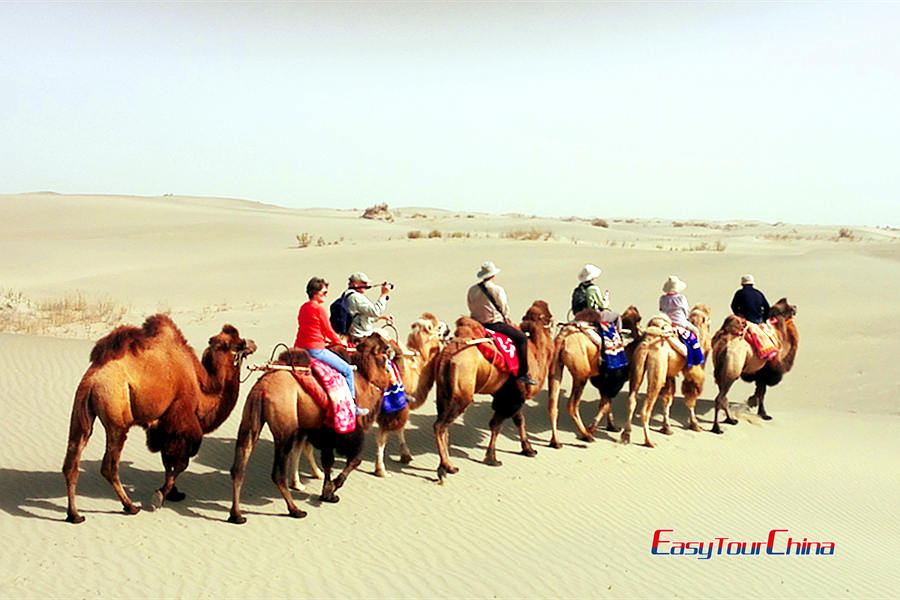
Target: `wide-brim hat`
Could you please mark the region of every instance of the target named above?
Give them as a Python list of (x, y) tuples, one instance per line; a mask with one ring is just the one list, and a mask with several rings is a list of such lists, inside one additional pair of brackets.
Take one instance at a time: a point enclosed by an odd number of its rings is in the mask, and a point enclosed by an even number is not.
[(587, 264), (578, 272), (578, 282), (583, 283), (589, 281), (599, 276), (603, 272), (600, 268), (592, 264)]
[(366, 274), (362, 272), (353, 272), (349, 277), (349, 281), (351, 284), (355, 283), (359, 283), (370, 284), (370, 279)]
[(683, 290), (687, 287), (687, 284), (674, 275), (670, 275), (667, 279), (662, 288), (665, 293), (672, 293), (679, 292)]
[(753, 275), (751, 274), (746, 274), (741, 277), (741, 284), (744, 285), (755, 285), (755, 280)]
[(483, 281), (498, 274), (500, 270), (494, 263), (490, 261), (485, 261), (481, 266), (476, 276), (480, 281)]

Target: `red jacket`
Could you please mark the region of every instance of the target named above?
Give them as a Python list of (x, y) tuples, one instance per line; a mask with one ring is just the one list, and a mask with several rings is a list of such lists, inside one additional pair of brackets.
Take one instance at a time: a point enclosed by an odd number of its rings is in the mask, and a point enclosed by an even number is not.
[(301, 306), (298, 313), (298, 330), (293, 347), (308, 349), (324, 349), (328, 343), (344, 344), (331, 325), (323, 304), (310, 300)]

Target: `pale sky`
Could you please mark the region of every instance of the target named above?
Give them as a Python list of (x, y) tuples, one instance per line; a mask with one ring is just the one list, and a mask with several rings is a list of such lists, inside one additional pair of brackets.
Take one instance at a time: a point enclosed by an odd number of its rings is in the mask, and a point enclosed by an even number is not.
[(364, 208), (373, 204), (559, 216), (664, 218), (900, 226), (900, 3), (565, 3), (248, 3), (27, 3), (0, 3), (0, 194), (47, 190), (65, 193), (226, 196), (294, 207)]

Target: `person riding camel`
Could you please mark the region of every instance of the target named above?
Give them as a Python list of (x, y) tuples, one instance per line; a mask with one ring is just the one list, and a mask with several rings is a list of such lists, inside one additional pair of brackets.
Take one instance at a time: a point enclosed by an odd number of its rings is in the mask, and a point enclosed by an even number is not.
[(733, 313), (742, 317), (748, 321), (759, 324), (766, 320), (769, 316), (770, 306), (764, 294), (759, 290), (755, 288), (755, 280), (753, 274), (746, 274), (741, 277), (741, 287), (734, 295), (731, 304), (731, 309)]
[(604, 322), (614, 323), (619, 331), (621, 331), (621, 317), (617, 312), (610, 310), (609, 295), (609, 290), (601, 291), (594, 281), (603, 271), (594, 264), (586, 264), (579, 272), (577, 277), (580, 284), (572, 291), (571, 308), (573, 316), (586, 308), (591, 308), (599, 311)]
[(347, 382), (357, 415), (363, 416), (369, 413), (369, 409), (359, 407), (356, 403), (356, 395), (354, 373), (351, 365), (326, 347), (327, 342), (346, 347), (346, 345), (334, 330), (324, 307), (325, 298), (328, 291), (328, 282), (318, 277), (313, 277), (307, 283), (306, 290), (309, 300), (300, 307), (297, 318), (298, 326), (294, 347), (303, 349), (314, 359), (318, 360), (330, 366), (339, 372)]
[(687, 348), (688, 356), (688, 366), (702, 363), (704, 359), (702, 350), (699, 345), (699, 331), (688, 319), (690, 309), (686, 297), (680, 292), (686, 288), (687, 284), (675, 275), (670, 275), (662, 287), (664, 294), (659, 297), (659, 310), (668, 316), (680, 338)]
[(382, 320), (389, 324), (393, 323), (393, 315), (385, 314), (386, 306), (393, 285), (387, 282), (382, 283), (379, 298), (373, 303), (365, 294), (365, 290), (372, 288), (369, 277), (364, 272), (355, 272), (349, 276), (348, 289), (345, 293), (349, 294), (347, 305), (348, 310), (352, 318), (348, 332), (348, 336), (351, 342), (357, 342), (361, 339), (370, 335), (378, 328), (378, 322)]
[(486, 328), (507, 336), (511, 339), (515, 347), (519, 362), (517, 381), (526, 385), (537, 385), (537, 382), (530, 377), (528, 369), (527, 335), (513, 325), (508, 317), (507, 297), (504, 289), (493, 281), (495, 277), (500, 271), (493, 262), (488, 261), (483, 263), (476, 276), (479, 281), (470, 287), (467, 294), (467, 302), (471, 317), (482, 324)]

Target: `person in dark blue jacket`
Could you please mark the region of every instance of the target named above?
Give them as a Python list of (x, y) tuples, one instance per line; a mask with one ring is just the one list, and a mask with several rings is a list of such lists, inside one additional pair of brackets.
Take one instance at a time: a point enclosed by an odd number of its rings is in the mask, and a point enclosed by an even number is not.
[(734, 314), (738, 315), (753, 323), (761, 323), (767, 319), (769, 314), (770, 306), (764, 294), (753, 286), (756, 284), (752, 274), (747, 274), (741, 277), (741, 288), (735, 293), (731, 304), (731, 308)]

